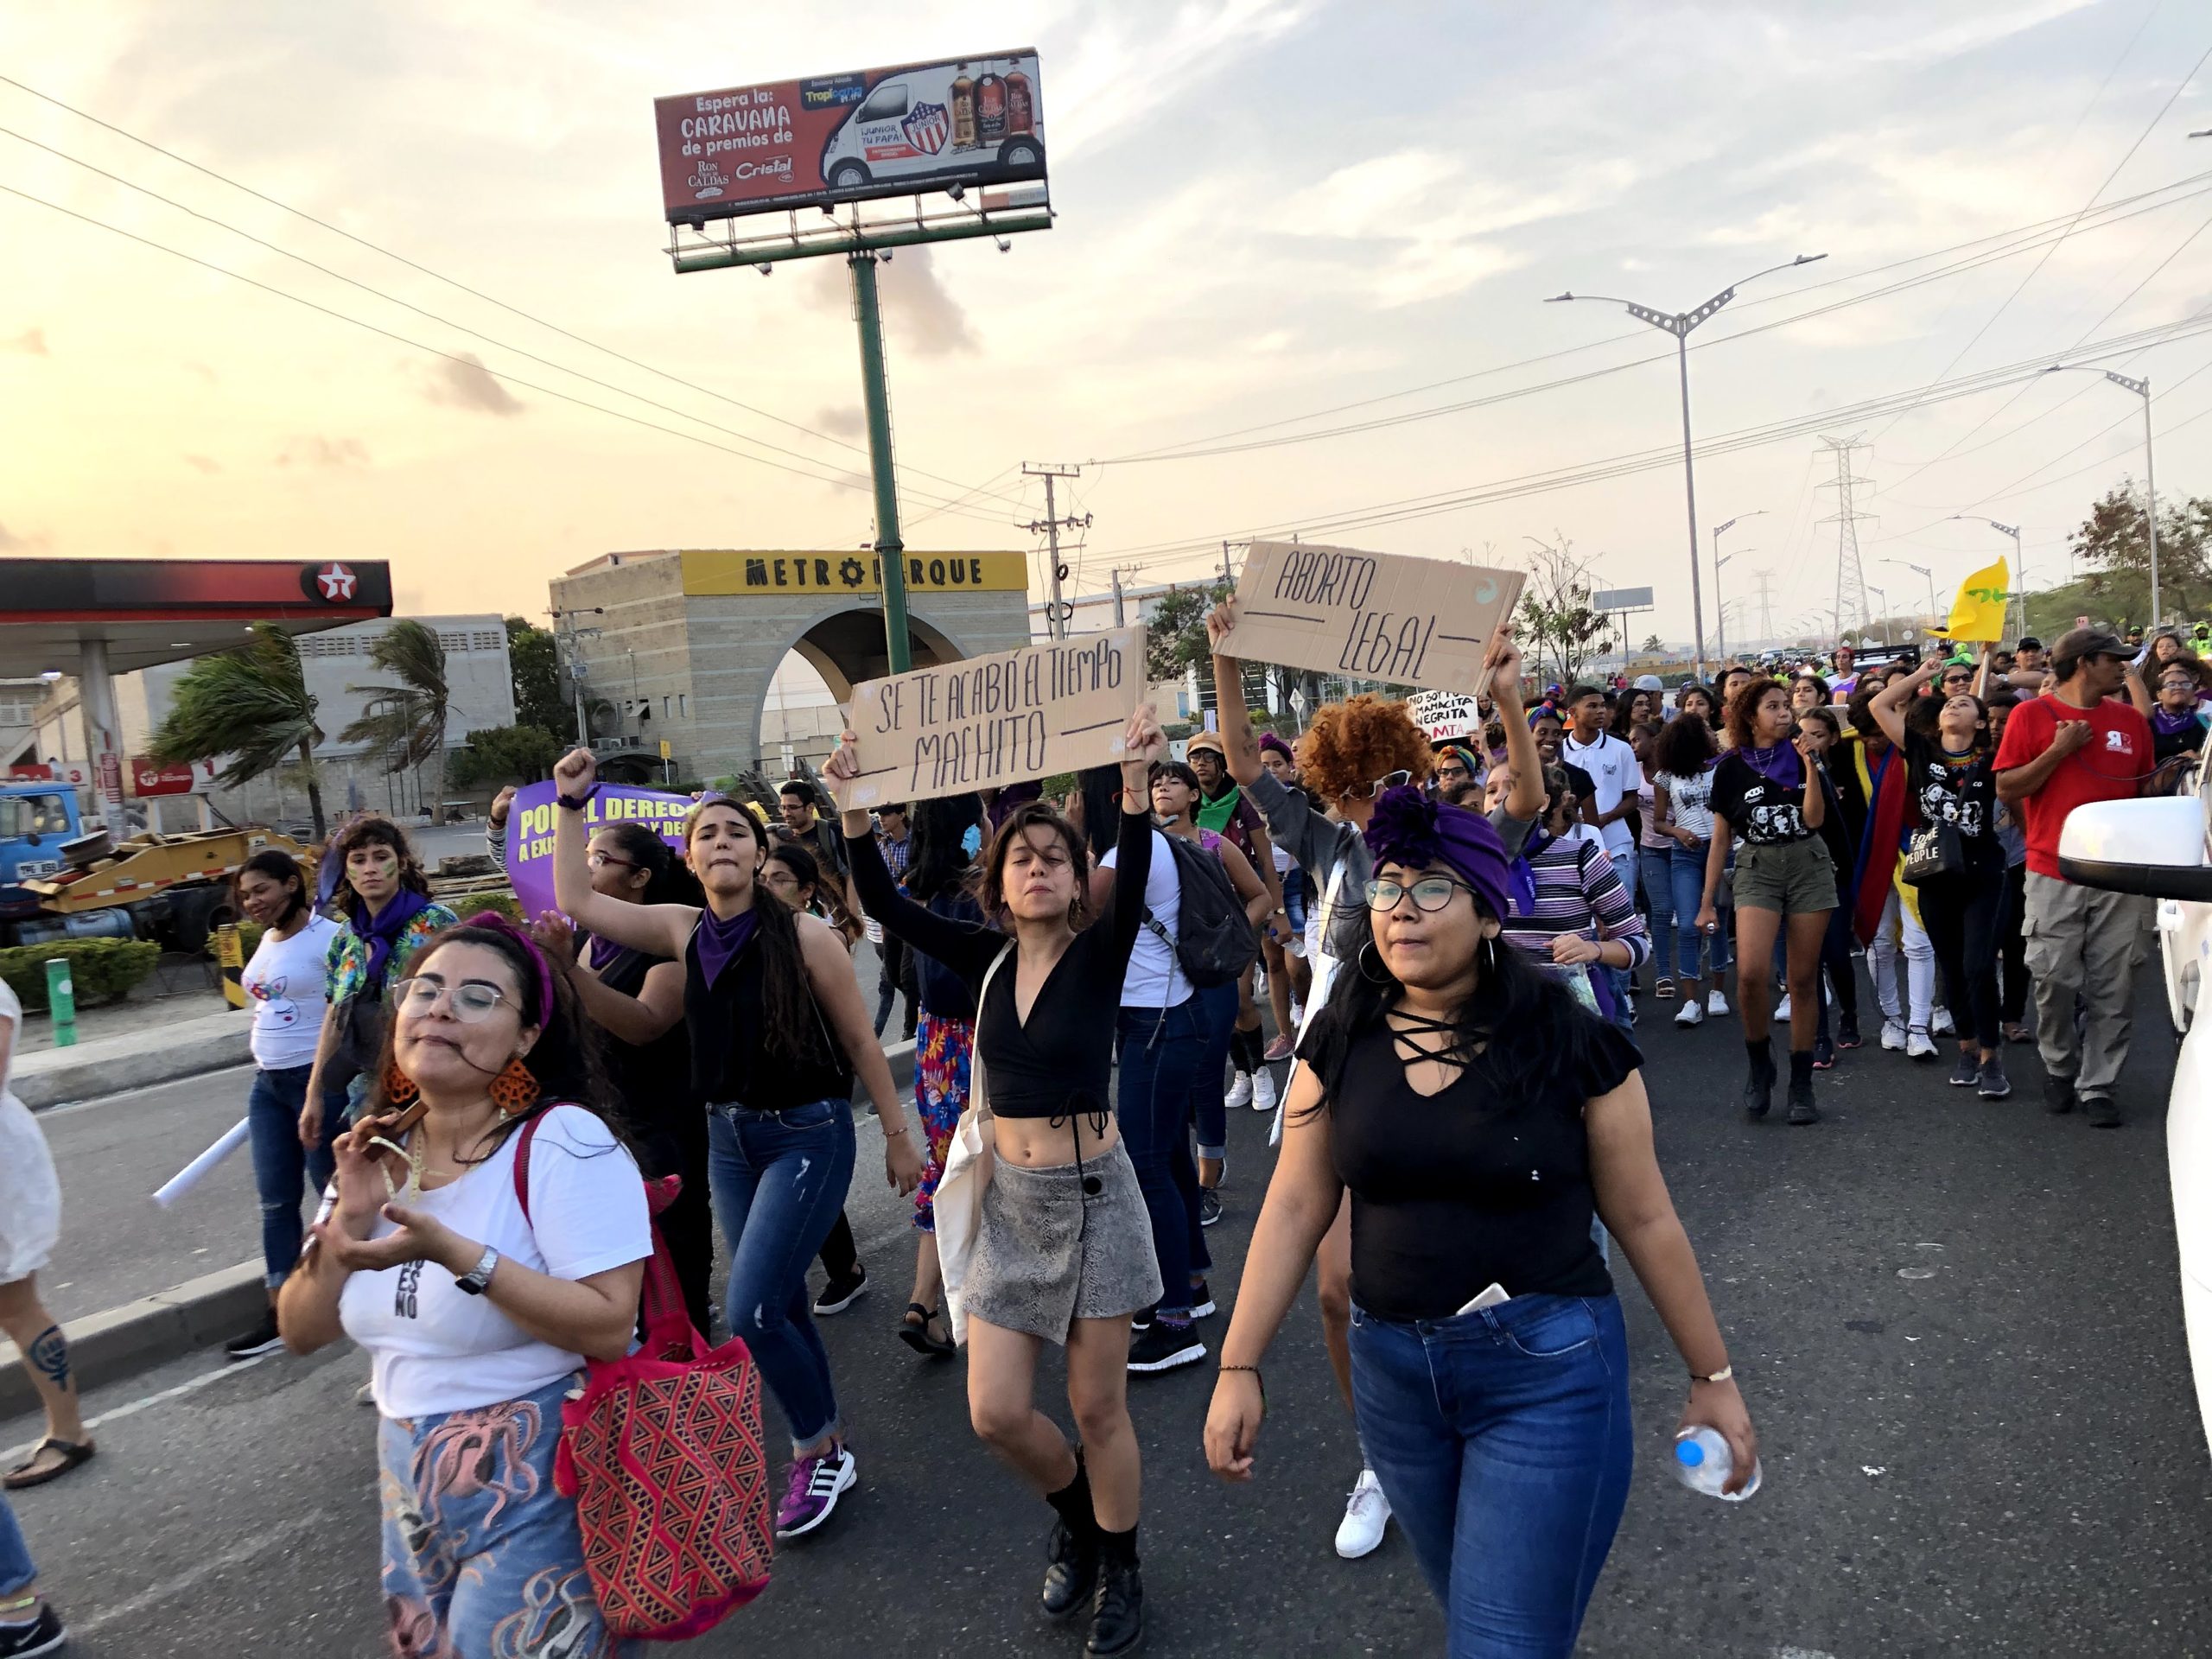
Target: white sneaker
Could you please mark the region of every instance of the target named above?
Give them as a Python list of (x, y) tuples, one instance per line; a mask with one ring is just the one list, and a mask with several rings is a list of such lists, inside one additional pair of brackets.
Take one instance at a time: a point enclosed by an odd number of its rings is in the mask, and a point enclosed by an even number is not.
[(1277, 1089), (1271, 1070), (1264, 1065), (1252, 1076), (1251, 1104), (1254, 1110), (1260, 1112), (1272, 1112), (1277, 1105)]
[(1933, 1009), (1929, 1029), (1931, 1034), (1935, 1036), (1955, 1036), (1956, 1033), (1952, 1014), (1947, 1007), (1938, 1005)]
[(1294, 1033), (1301, 1028), (1305, 1019), (1305, 1009), (1302, 1002), (1294, 1000), (1290, 1005), (1290, 1029)]
[(1908, 1057), (1914, 1059), (1931, 1059), (1937, 1057), (1938, 1051), (1927, 1029), (1915, 1026), (1910, 1029), (1905, 1048)]
[(1792, 997), (1785, 992), (1774, 1007), (1772, 1017), (1775, 1020), (1786, 1020), (1790, 1017), (1792, 1007)]
[(1335, 1550), (1341, 1558), (1353, 1560), (1373, 1552), (1381, 1542), (1391, 1515), (1391, 1507), (1373, 1471), (1363, 1467), (1351, 1493), (1335, 1538)]
[(1703, 1003), (1700, 999), (1691, 998), (1684, 1001), (1675, 1015), (1674, 1023), (1681, 1027), (1692, 1027), (1701, 1024), (1706, 1017)]
[(1723, 1018), (1730, 1014), (1730, 1007), (1722, 992), (1717, 988), (1709, 992), (1705, 1004), (1707, 1015), (1716, 1018)]
[(1241, 1071), (1235, 1073), (1233, 1082), (1224, 1099), (1225, 1107), (1232, 1109), (1246, 1105), (1251, 1102), (1254, 1093), (1254, 1084), (1250, 1075)]
[(1880, 1041), (1881, 1048), (1901, 1052), (1906, 1048), (1907, 1038), (1906, 1027), (1902, 1020), (1885, 1016), (1883, 1022)]

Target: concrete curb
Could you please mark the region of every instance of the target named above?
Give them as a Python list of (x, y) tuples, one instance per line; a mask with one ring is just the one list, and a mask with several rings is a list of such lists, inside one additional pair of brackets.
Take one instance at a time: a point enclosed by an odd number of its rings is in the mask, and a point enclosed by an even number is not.
[[(73, 1321), (67, 1328), (72, 1363), (81, 1392), (133, 1376), (188, 1353), (226, 1339), (248, 1328), (264, 1304), (264, 1266), (258, 1257), (192, 1280), (163, 1292)], [(18, 1356), (0, 1365), (0, 1416), (35, 1409), (38, 1396)], [(915, 1043), (907, 1040), (886, 1048), (895, 1090), (903, 1097), (912, 1096), (915, 1066)], [(174, 1074), (180, 1076), (207, 1068), (196, 1065)], [(143, 1086), (137, 1081), (116, 1085), (119, 1088)]]
[(250, 1062), (251, 1022), (240, 1014), (219, 1014), (61, 1048), (41, 1050), (18, 1058), (10, 1078), (13, 1091), (33, 1110), (177, 1080)]
[[(162, 1293), (72, 1322), (67, 1328), (71, 1362), (80, 1393), (137, 1374), (184, 1353), (227, 1338), (247, 1328), (265, 1304), (263, 1264), (258, 1258), (199, 1277)], [(19, 1357), (0, 1368), (0, 1415), (36, 1409), (39, 1398)]]

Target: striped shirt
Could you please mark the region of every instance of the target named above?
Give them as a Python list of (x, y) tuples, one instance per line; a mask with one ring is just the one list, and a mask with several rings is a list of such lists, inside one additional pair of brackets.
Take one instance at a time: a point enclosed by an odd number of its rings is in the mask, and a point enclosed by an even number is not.
[(879, 831), (876, 837), (886, 867), (895, 880), (902, 882), (909, 866), (912, 849), (912, 833), (904, 837), (894, 839)]
[(1649, 938), (1631, 894), (1606, 851), (1589, 840), (1572, 836), (1538, 844), (1532, 836), (1528, 861), (1536, 887), (1533, 913), (1509, 918), (1502, 932), (1506, 942), (1535, 961), (1552, 963), (1552, 940), (1565, 933), (1596, 939), (1601, 937), (1624, 944), (1630, 951), (1629, 971), (1638, 968), (1649, 957)]

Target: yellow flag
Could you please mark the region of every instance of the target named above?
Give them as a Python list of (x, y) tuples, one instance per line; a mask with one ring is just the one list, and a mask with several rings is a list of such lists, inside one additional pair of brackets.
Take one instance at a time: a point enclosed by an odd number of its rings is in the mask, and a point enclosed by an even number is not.
[(1948, 632), (1952, 639), (1968, 642), (1995, 642), (2004, 638), (2005, 628), (2005, 607), (2010, 597), (2008, 563), (2001, 557), (1994, 563), (1967, 576), (1960, 587), (1950, 613)]

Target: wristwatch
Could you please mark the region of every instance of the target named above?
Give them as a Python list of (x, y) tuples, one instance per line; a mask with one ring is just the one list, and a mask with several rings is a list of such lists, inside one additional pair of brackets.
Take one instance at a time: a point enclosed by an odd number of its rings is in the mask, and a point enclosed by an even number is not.
[(501, 1257), (495, 1248), (487, 1245), (474, 1267), (467, 1274), (458, 1277), (455, 1281), (458, 1289), (471, 1295), (482, 1295), (486, 1292), (490, 1280)]

